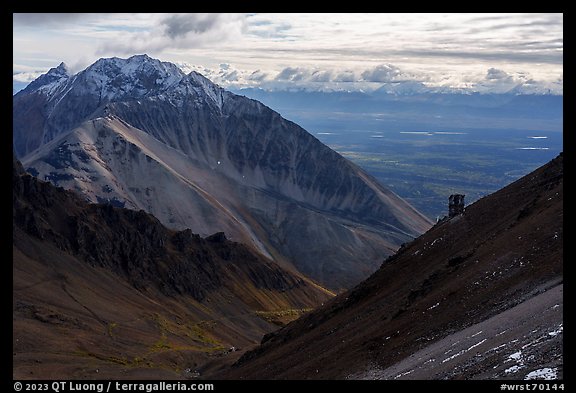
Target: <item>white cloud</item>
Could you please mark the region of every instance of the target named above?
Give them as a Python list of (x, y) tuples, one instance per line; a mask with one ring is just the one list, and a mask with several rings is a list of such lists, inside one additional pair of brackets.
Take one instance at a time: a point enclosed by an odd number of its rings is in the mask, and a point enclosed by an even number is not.
[(480, 72), (467, 74), (458, 79), (453, 76), (433, 77), (417, 70), (408, 71), (391, 64), (386, 64), (355, 70), (336, 68), (304, 67), (285, 67), (276, 72), (265, 72), (259, 69), (255, 71), (240, 68), (230, 63), (221, 63), (215, 68), (203, 67), (179, 62), (180, 68), (187, 73), (193, 70), (199, 72), (214, 82), (225, 88), (259, 87), (268, 90), (302, 89), (312, 91), (357, 90), (370, 91), (378, 89), (396, 91), (448, 91), (461, 90), (503, 93), (512, 90), (523, 93), (552, 92), (557, 94), (562, 92), (562, 78), (549, 82), (539, 81), (528, 73), (510, 73), (505, 70), (492, 67)]
[(310, 77), (310, 81), (313, 82), (328, 82), (332, 81), (332, 72), (329, 70), (317, 70), (312, 73)]
[(310, 71), (305, 68), (301, 67), (286, 67), (277, 74), (274, 80), (283, 81), (291, 81), (295, 82), (304, 80), (306, 78), (310, 75)]
[(239, 81), (240, 77), (239, 72), (236, 70), (229, 72), (223, 74), (222, 77), (225, 80), (229, 82), (235, 82)]
[(35, 67), (13, 63), (13, 81), (26, 84), (31, 82), (37, 78), (41, 75), (47, 72), (49, 68), (38, 69), (38, 67)]
[(380, 82), (384, 83), (389, 82), (393, 82), (397, 81), (402, 74), (399, 68), (395, 66), (388, 64), (381, 64), (373, 68), (362, 72), (362, 76), (363, 80), (370, 82)]
[(22, 72), (14, 74), (13, 75), (13, 80), (17, 82), (29, 83), (36, 79), (41, 75), (45, 73), (47, 71), (36, 71), (34, 72)]
[[(254, 71), (237, 67), (230, 63), (220, 63), (214, 68), (183, 62), (175, 62), (187, 74), (193, 71), (199, 72), (214, 82), (225, 88), (258, 87), (269, 90), (302, 89), (311, 91), (356, 90), (370, 91), (378, 89), (398, 92), (406, 90), (413, 91), (452, 91), (456, 89), (481, 92), (503, 93), (513, 91), (520, 93), (537, 93), (550, 92), (562, 95), (563, 87), (562, 75), (553, 81), (543, 81), (535, 79), (530, 73), (524, 72), (513, 73), (507, 70), (491, 67), (483, 71), (460, 76), (460, 80), (455, 80), (453, 76), (445, 76), (441, 78), (432, 77), (417, 70), (407, 71), (391, 64), (384, 64), (357, 70), (337, 68), (303, 67), (286, 67), (276, 72), (265, 72), (259, 69)], [(29, 67), (14, 64), (13, 79), (15, 83), (28, 83), (47, 71), (47, 69), (39, 70)]]
[(256, 70), (248, 75), (247, 79), (250, 81), (253, 81), (258, 82), (266, 80), (268, 77), (268, 73), (263, 72), (260, 70)]
[(513, 80), (512, 76), (509, 75), (509, 74), (502, 70), (494, 68), (489, 68), (486, 74), (486, 79), (489, 80), (504, 81), (508, 82)]
[(340, 71), (333, 79), (334, 82), (354, 82), (358, 80), (358, 78), (355, 72), (351, 70), (343, 70), (345, 71)]
[(13, 74), (28, 72), (37, 72), (42, 71), (46, 72), (50, 67), (39, 69), (38, 67), (26, 65), (24, 64), (19, 64), (13, 63)]

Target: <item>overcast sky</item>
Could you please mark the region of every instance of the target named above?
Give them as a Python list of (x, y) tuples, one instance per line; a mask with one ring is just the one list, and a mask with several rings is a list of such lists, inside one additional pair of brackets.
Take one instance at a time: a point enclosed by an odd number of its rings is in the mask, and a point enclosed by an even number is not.
[(444, 87), (503, 92), (521, 84), (526, 91), (546, 89), (562, 94), (563, 84), (563, 14), (324, 14), (13, 14), (13, 72), (15, 81), (26, 82), (64, 61), (74, 73), (80, 71), (101, 57), (125, 57), (145, 53), (158, 59), (178, 63), (185, 71), (196, 70), (225, 87), (257, 86), (267, 88), (290, 88), (368, 90), (376, 88), (385, 83), (418, 82), (430, 87)]

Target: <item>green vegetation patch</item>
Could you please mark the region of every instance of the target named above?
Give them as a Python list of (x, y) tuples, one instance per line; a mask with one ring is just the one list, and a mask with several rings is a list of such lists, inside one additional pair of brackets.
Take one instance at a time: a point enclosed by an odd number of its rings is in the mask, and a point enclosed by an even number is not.
[(292, 321), (297, 319), (304, 314), (312, 310), (312, 308), (303, 308), (299, 309), (290, 309), (270, 311), (254, 311), (255, 315), (263, 319), (268, 322), (276, 325), (283, 326)]
[(203, 352), (211, 352), (224, 350), (226, 347), (209, 333), (206, 328), (210, 327), (213, 322), (209, 321), (203, 321), (193, 324), (189, 324), (182, 322), (172, 321), (159, 314), (155, 313), (152, 318), (157, 324), (160, 334), (160, 338), (150, 348), (150, 352), (169, 351), (182, 351), (187, 350)]

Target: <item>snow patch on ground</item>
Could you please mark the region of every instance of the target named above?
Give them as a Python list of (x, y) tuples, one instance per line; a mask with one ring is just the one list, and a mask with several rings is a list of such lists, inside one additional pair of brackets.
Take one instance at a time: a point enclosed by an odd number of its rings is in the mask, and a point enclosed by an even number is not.
[(484, 339), (479, 342), (471, 346), (467, 349), (462, 350), (455, 354), (443, 360), (442, 363), (448, 362), (449, 361), (465, 353), (487, 341), (487, 339)]
[(394, 379), (397, 379), (404, 376), (409, 374), (415, 371), (413, 370), (413, 369), (406, 372), (399, 374), (394, 377)]
[(508, 374), (509, 373), (515, 373), (522, 369), (525, 366), (519, 365), (515, 365), (505, 370), (504, 372)]
[(563, 332), (563, 324), (561, 323), (557, 329), (553, 331), (548, 333), (548, 335), (553, 336), (553, 337)]
[(522, 356), (522, 354), (521, 350), (510, 355), (509, 356), (508, 358), (512, 360), (517, 360), (515, 361), (521, 360)]
[(557, 379), (557, 368), (544, 368), (536, 370), (535, 370), (529, 373), (525, 376), (524, 380), (536, 380), (534, 379), (552, 380)]

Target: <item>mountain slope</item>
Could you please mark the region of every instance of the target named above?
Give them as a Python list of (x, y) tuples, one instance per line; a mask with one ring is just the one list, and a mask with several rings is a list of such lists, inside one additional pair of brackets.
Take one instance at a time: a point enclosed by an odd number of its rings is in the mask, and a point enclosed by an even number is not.
[(235, 366), (217, 377), (257, 379), (475, 379), (520, 379), (542, 374), (545, 368), (560, 379), (563, 374), (562, 335), (563, 327), (563, 155), (495, 193), (483, 198), (467, 207), (464, 214), (441, 222), (423, 235), (400, 249), (397, 254), (387, 259), (378, 271), (361, 284), (277, 332), (265, 337), (260, 347), (244, 355)]
[(222, 230), (233, 240), (245, 242), (284, 267), (297, 270), (333, 288), (349, 287), (369, 275), (379, 265), (379, 258), (393, 253), (399, 245), (417, 236), (432, 225), (427, 219), (399, 197), (383, 187), (362, 170), (320, 142), (300, 127), (258, 102), (223, 90), (195, 72), (185, 75), (176, 66), (141, 55), (125, 59), (102, 59), (72, 77), (62, 70), (54, 69), (14, 97), (14, 149), (30, 172), (57, 185), (80, 192), (92, 202), (107, 201), (134, 209), (143, 209), (156, 215), (164, 224), (176, 229), (191, 228), (203, 236)]
[(236, 357), (248, 346), (254, 345), (261, 336), (329, 298), (331, 294), (302, 277), (292, 274), (240, 244), (231, 242), (221, 233), (202, 238), (188, 230), (178, 232), (167, 229), (146, 212), (116, 208), (109, 205), (89, 205), (72, 193), (40, 181), (29, 175), (15, 162), (13, 169), (13, 375), (15, 379), (26, 378), (187, 378), (193, 376), (189, 370), (216, 359), (225, 362)]

